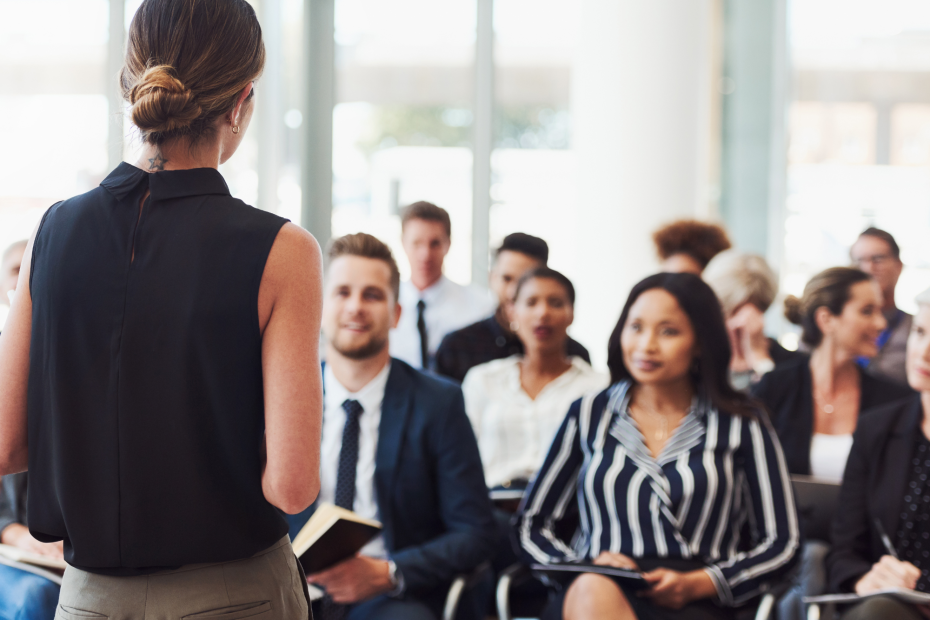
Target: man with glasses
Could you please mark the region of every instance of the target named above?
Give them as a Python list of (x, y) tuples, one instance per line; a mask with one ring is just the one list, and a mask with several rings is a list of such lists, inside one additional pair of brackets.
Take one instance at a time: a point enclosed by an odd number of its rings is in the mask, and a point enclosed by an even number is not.
[(899, 247), (891, 234), (878, 228), (870, 227), (861, 233), (856, 242), (851, 246), (850, 255), (855, 266), (872, 276), (879, 284), (883, 297), (883, 313), (887, 321), (887, 327), (878, 338), (879, 354), (870, 360), (860, 360), (860, 364), (873, 374), (906, 384), (905, 363), (905, 348), (913, 317), (898, 308), (895, 303), (895, 288), (903, 268)]

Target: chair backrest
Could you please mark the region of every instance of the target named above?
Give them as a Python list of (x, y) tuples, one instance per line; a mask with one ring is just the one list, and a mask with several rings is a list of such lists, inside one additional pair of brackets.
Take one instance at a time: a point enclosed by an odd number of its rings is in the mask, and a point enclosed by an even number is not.
[(806, 476), (800, 476), (792, 475), (791, 480), (795, 495), (798, 514), (804, 536), (808, 540), (816, 540), (829, 541), (831, 525), (835, 514), (841, 485), (837, 482), (824, 480)]

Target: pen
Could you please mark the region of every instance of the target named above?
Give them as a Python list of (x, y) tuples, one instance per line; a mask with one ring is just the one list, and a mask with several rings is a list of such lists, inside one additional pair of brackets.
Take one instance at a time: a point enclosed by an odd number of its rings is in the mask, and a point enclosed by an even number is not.
[(890, 555), (895, 559), (899, 559), (898, 555), (895, 550), (879, 519), (875, 517), (874, 523), (884, 546)]

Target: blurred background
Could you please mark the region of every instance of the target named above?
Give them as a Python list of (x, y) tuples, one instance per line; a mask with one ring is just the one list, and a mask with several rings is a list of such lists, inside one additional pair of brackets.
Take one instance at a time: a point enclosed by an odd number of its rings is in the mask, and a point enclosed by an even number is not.
[[(898, 289), (898, 306), (913, 312), (913, 297), (930, 283), (930, 4), (920, 0), (302, 0), (253, 0), (264, 30), (269, 62), (259, 84), (257, 113), (240, 152), (221, 170), (236, 197), (305, 225), (324, 244), (330, 236), (365, 230), (393, 246), (404, 271), (398, 208), (415, 200), (430, 200), (451, 212), (454, 240), (445, 273), (456, 282), (486, 283), (490, 250), (507, 234), (519, 230), (544, 237), (552, 248), (550, 264), (574, 280), (579, 293), (573, 335), (590, 349), (596, 366), (605, 363), (607, 337), (631, 285), (657, 267), (650, 232), (679, 216), (723, 222), (737, 248), (764, 254), (779, 272), (783, 293), (799, 294), (809, 276), (827, 266), (849, 263), (848, 247), (868, 224), (884, 228), (898, 239), (906, 268)], [(95, 187), (122, 158), (134, 163), (138, 145), (115, 87), (126, 33), (139, 0), (0, 0), (0, 248), (28, 236), (49, 204)], [(793, 334), (774, 317), (770, 328), (790, 344)]]

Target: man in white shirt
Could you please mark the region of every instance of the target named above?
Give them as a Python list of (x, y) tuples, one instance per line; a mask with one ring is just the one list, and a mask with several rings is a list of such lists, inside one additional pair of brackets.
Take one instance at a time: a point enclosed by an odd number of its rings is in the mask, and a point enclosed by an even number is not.
[[(323, 373), (324, 401), (321, 455), (321, 487), (318, 501), (308, 510), (288, 518), (292, 538), (321, 503), (331, 503), (383, 524), (382, 535), (363, 548), (359, 555), (309, 577), (307, 581), (324, 589), (328, 596), (313, 607), (316, 615), (324, 620), (435, 620), (441, 616), (444, 599), (453, 578), (471, 571), (491, 556), (494, 543), (494, 524), (477, 445), (465, 412), (461, 389), (446, 381), (420, 372), (401, 361), (390, 359), (389, 332), (401, 314), (398, 297), (399, 273), (389, 248), (374, 237), (362, 233), (335, 239), (328, 252), (322, 327), (326, 337), (327, 355)], [(474, 613), (483, 612), (486, 601), (470, 600)], [(459, 618), (481, 618), (463, 608)]]
[(451, 247), (451, 220), (445, 210), (429, 202), (421, 201), (412, 204), (405, 209), (402, 218), (402, 243), (411, 267), (411, 279), (402, 283), (400, 290), (400, 304), (404, 310), (391, 337), (391, 354), (417, 368), (430, 369), (437, 349), (445, 335), (484, 318), (493, 312), (495, 304), (490, 292), (473, 287), (466, 287), (451, 281), (443, 275), (443, 262)]

